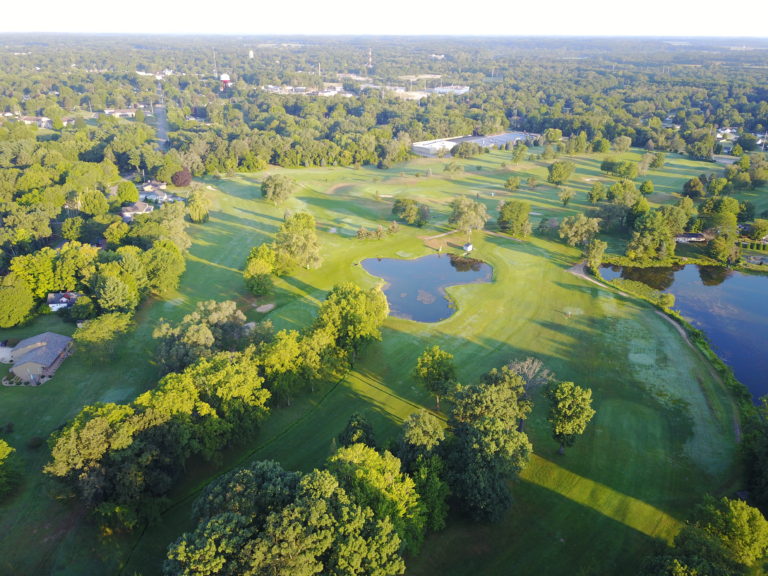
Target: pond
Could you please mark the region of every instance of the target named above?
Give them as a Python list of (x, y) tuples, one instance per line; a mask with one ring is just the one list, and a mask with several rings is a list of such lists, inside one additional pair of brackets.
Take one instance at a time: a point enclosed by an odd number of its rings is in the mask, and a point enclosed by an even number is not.
[(368, 273), (381, 278), (387, 282), (384, 291), (387, 298), (392, 316), (423, 322), (436, 322), (447, 318), (453, 314), (454, 310), (445, 292), (445, 288), (449, 286), (492, 281), (492, 266), (475, 259), (450, 255), (441, 255), (435, 254), (412, 260), (404, 260), (385, 258), (364, 259), (361, 264)]
[(675, 294), (675, 309), (693, 325), (704, 331), (718, 355), (732, 368), (737, 378), (749, 388), (755, 399), (768, 394), (768, 276), (751, 275), (737, 272), (720, 267), (688, 265), (684, 267), (648, 268), (638, 268), (604, 267), (600, 272), (606, 280), (611, 280), (619, 277), (642, 282), (656, 289)]

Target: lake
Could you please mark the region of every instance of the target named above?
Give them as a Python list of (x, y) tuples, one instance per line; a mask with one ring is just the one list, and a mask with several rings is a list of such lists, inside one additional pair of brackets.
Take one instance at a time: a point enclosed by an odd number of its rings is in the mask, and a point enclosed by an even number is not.
[(386, 258), (374, 258), (362, 260), (361, 266), (369, 273), (386, 281), (384, 292), (387, 298), (392, 316), (423, 322), (436, 322), (447, 318), (453, 314), (454, 310), (445, 292), (445, 287), (457, 285), (492, 281), (493, 267), (479, 260), (451, 255), (435, 254), (412, 260), (405, 260)]
[(755, 399), (768, 394), (768, 276), (750, 275), (720, 267), (688, 265), (684, 267), (638, 268), (604, 267), (600, 272), (607, 281), (618, 278), (640, 281), (656, 289), (675, 294), (675, 309), (693, 325), (703, 331), (720, 357), (732, 368), (737, 378), (748, 387)]

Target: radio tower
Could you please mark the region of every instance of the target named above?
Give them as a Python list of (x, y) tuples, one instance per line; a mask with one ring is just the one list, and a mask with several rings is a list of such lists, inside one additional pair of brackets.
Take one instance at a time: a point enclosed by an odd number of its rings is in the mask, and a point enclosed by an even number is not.
[(370, 48), (369, 48), (368, 57), (368, 62), (367, 66), (368, 70), (371, 70), (373, 67), (372, 53), (372, 49)]

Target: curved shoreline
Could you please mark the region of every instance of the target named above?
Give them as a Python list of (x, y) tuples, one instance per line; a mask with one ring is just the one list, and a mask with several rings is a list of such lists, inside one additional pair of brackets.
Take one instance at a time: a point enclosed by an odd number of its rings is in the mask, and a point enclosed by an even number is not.
[[(677, 320), (671, 317), (663, 311), (654, 306), (654, 312), (669, 323), (679, 334), (682, 338), (694, 352), (704, 360), (712, 377), (724, 387), (727, 387), (725, 381), (722, 376), (700, 348), (692, 341), (688, 332), (685, 327)], [(611, 288), (615, 290), (624, 297), (645, 300), (641, 298), (625, 292), (598, 280), (588, 275), (585, 270), (585, 263), (582, 261), (567, 269), (571, 274), (584, 279), (598, 286), (605, 288)], [(741, 425), (741, 416), (737, 402), (734, 406), (733, 421), (733, 426), (735, 438), (737, 443), (741, 441), (742, 436)], [(710, 348), (711, 354), (716, 354)]]

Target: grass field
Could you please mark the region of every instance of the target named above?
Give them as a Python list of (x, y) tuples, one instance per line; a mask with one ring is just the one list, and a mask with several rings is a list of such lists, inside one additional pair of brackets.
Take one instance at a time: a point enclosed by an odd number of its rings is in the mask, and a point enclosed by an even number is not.
[[(279, 209), (261, 201), (257, 186), (265, 174), (206, 181), (214, 204), (210, 223), (192, 228), (193, 242), (180, 290), (169, 301), (145, 303), (139, 314), (137, 328), (120, 346), (111, 360), (97, 364), (75, 354), (52, 381), (39, 388), (0, 388), (0, 425), (13, 420), (16, 430), (7, 438), (20, 452), (25, 481), (16, 494), (0, 508), (0, 573), (39, 574), (158, 574), (166, 546), (190, 525), (189, 512), (196, 493), (216, 475), (253, 457), (278, 459), (286, 468), (308, 470), (321, 465), (333, 449), (334, 439), (354, 410), (366, 413), (384, 445), (405, 417), (422, 406), (433, 407), (433, 401), (409, 375), (417, 357), (427, 345), (438, 344), (455, 355), (461, 382), (475, 382), (486, 371), (512, 359), (535, 355), (560, 377), (593, 388), (597, 416), (577, 445), (561, 457), (547, 430), (544, 403), (536, 396), (536, 408), (526, 426), (536, 454), (513, 487), (515, 506), (499, 525), (475, 525), (454, 519), (447, 530), (429, 538), (420, 557), (408, 559), (409, 575), (509, 574), (512, 565), (516, 574), (622, 574), (633, 568), (656, 540), (670, 542), (691, 506), (706, 492), (728, 493), (739, 483), (735, 463), (737, 426), (733, 401), (700, 357), (668, 323), (647, 306), (569, 274), (580, 253), (554, 239), (535, 237), (523, 243), (484, 232), (473, 235), (476, 255), (494, 266), (494, 283), (449, 288), (458, 312), (435, 325), (388, 318), (381, 342), (370, 346), (350, 376), (297, 401), (292, 407), (275, 409), (254, 441), (225, 453), (221, 467), (192, 462), (161, 521), (137, 536), (101, 535), (71, 501), (59, 499), (56, 484), (41, 475), (48, 450), (26, 448), (31, 437), (48, 435), (91, 401), (127, 401), (156, 382), (150, 334), (159, 317), (178, 318), (204, 299), (235, 299), (251, 319), (262, 319), (255, 306), (265, 303), (245, 293), (240, 270), (249, 249), (275, 233), (285, 210), (310, 210), (318, 220), (324, 265), (278, 281), (269, 318), (277, 328), (306, 326), (326, 292), (339, 280), (352, 280), (368, 287), (378, 282), (356, 263), (371, 256), (411, 258), (433, 252), (421, 238), (447, 232), (448, 203), (458, 193), (482, 200), (493, 217), (499, 200), (514, 197), (531, 201), (534, 226), (541, 217), (560, 217), (585, 210), (587, 189), (599, 174), (600, 158), (577, 158), (577, 172), (569, 185), (579, 193), (565, 209), (557, 199), (556, 189), (545, 183), (546, 166), (526, 162), (512, 168), (524, 180), (534, 174), (541, 184), (509, 194), (501, 185), (514, 171), (499, 167), (509, 156), (496, 152), (463, 162), (466, 171), (451, 178), (442, 172), (443, 160), (417, 159), (388, 171), (334, 168), (285, 171), (301, 183), (298, 194)], [(405, 226), (383, 241), (355, 239), (359, 226), (373, 228), (390, 220), (392, 196), (406, 195), (430, 204), (434, 219), (424, 230)], [(658, 190), (651, 200), (665, 201), (688, 178), (705, 170), (700, 163), (671, 158), (662, 172), (649, 174)], [(70, 333), (73, 328), (48, 315), (23, 328), (2, 333), (17, 339), (47, 329)], [(445, 236), (446, 251), (465, 238)]]

